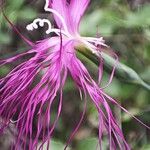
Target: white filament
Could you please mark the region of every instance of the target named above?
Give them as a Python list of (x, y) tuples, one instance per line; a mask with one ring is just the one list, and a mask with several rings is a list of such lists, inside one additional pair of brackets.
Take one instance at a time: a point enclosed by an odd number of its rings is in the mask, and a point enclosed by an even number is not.
[(39, 23), (39, 26), (43, 27), (46, 22), (48, 25), (48, 29), (46, 30), (46, 34), (52, 33), (51, 32), (51, 30), (52, 26), (50, 21), (46, 19), (42, 19), (38, 18), (34, 20), (32, 24), (31, 22), (31, 24), (27, 25), (26, 29), (30, 31), (32, 31), (34, 29), (38, 29), (38, 27), (37, 23)]

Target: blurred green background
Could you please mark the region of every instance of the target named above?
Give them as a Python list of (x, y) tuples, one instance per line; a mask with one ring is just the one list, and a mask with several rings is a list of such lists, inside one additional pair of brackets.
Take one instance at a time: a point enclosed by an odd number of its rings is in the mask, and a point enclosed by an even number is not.
[[(91, 0), (91, 3), (86, 13), (82, 19), (80, 30), (80, 34), (87, 36), (96, 36), (97, 31), (103, 36), (107, 44), (111, 46), (111, 47), (119, 57), (120, 62), (124, 63), (134, 69), (141, 77), (145, 81), (150, 84), (150, 4), (149, 0)], [(142, 87), (121, 81), (116, 78), (115, 77), (112, 83), (106, 90), (107, 93), (118, 100), (126, 109), (139, 118), (146, 124), (150, 125), (150, 92)], [(52, 150), (62, 150), (68, 137), (78, 121), (83, 107), (82, 101), (80, 101), (79, 95), (77, 89), (75, 88), (71, 78), (68, 78), (64, 91), (63, 111), (53, 137), (52, 146)], [(7, 0), (5, 2), (4, 9), (7, 16), (18, 28), (24, 36), (34, 41), (39, 40), (46, 37), (42, 29), (30, 33), (25, 29), (26, 25), (38, 16), (41, 17), (46, 17), (51, 19), (51, 15), (45, 13), (43, 9), (44, 4), (44, 0)], [(97, 145), (98, 127), (97, 128), (98, 120), (98, 115), (96, 110), (93, 106), (89, 99), (87, 112), (84, 120), (69, 149), (74, 150), (91, 150), (96, 149)], [(113, 107), (115, 113), (122, 123), (122, 127), (127, 140), (133, 150), (150, 150), (150, 131), (149, 131), (127, 115), (127, 114)], [(6, 58), (13, 55), (18, 52), (23, 51), (28, 49), (28, 47), (16, 34), (8, 24), (4, 17), (0, 13), (0, 58)], [(10, 135), (7, 134), (0, 138), (0, 150), (6, 150), (8, 145), (1, 141), (5, 141), (7, 143)], [(97, 76), (97, 67), (86, 60), (88, 68), (94, 78)], [(0, 68), (0, 77), (2, 77), (8, 73), (12, 67), (12, 66), (5, 66)], [(104, 139), (103, 146), (104, 150), (107, 150), (108, 146), (107, 136)], [(103, 79), (104, 84), (108, 80), (109, 74), (105, 71)], [(56, 110), (56, 106), (54, 106), (53, 116), (55, 116)]]

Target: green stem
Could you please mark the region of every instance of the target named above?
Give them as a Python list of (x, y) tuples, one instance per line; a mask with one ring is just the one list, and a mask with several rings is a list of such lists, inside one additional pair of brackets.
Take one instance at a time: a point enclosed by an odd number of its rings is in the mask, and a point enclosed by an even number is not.
[[(124, 81), (130, 83), (139, 85), (147, 89), (148, 90), (150, 90), (150, 85), (149, 85), (143, 81), (137, 73), (131, 68), (119, 62), (118, 62), (116, 66), (115, 75), (119, 80)], [(80, 55), (84, 56), (90, 60), (98, 66), (99, 64), (99, 56), (95, 54), (92, 53), (89, 49), (84, 47), (80, 45), (81, 46), (77, 46), (76, 48)], [(105, 68), (107, 72), (111, 72), (113, 66), (116, 64), (116, 60), (114, 59), (110, 56), (103, 52), (101, 54), (105, 62), (105, 64), (104, 62)]]

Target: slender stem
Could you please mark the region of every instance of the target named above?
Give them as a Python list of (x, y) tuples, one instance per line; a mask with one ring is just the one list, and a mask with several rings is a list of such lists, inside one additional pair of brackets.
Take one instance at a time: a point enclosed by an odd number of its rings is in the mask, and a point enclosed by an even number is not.
[[(115, 78), (116, 76), (119, 80), (130, 83), (142, 86), (143, 87), (148, 90), (150, 90), (150, 85), (144, 82), (136, 72), (131, 68), (119, 62), (118, 63), (116, 67), (115, 74)], [(93, 53), (87, 48), (82, 45), (80, 45), (76, 47), (76, 49), (80, 55), (84, 56), (90, 60), (97, 65), (99, 65), (99, 56), (95, 53)], [(103, 58), (105, 62), (105, 67), (106, 71), (110, 72), (115, 64), (116, 62), (116, 60), (107, 54), (103, 52), (102, 51), (101, 55)]]

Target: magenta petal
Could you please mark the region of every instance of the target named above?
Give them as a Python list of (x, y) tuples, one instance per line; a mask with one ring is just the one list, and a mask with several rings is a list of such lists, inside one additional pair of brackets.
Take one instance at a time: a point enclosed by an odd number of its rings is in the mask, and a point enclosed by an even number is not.
[(69, 8), (70, 12), (70, 16), (71, 20), (70, 20), (72, 25), (73, 31), (76, 32), (78, 31), (80, 20), (84, 13), (90, 1), (91, 0), (71, 0)]
[[(84, 13), (90, 1), (91, 0), (72, 0), (68, 3), (67, 4), (66, 0), (54, 0), (51, 2), (50, 3), (49, 7), (51, 7), (59, 13), (64, 19), (66, 24), (67, 24), (68, 30), (70, 33), (74, 34), (78, 33), (79, 24), (80, 20)], [(63, 28), (62, 25), (62, 23), (59, 18), (55, 15), (54, 16), (55, 20), (59, 28)]]
[[(50, 7), (52, 7), (52, 9), (56, 10), (63, 18), (64, 19), (66, 24), (67, 24), (68, 29), (72, 28), (71, 27), (69, 21), (70, 16), (69, 15), (70, 11), (69, 13), (68, 7), (66, 1), (67, 0), (53, 0), (51, 3)], [(58, 17), (54, 14), (54, 17), (57, 24), (59, 28), (63, 28), (62, 23)]]
[[(60, 39), (58, 44), (56, 37), (56, 41), (51, 42), (53, 43), (46, 44), (47, 40), (37, 44), (34, 49), (35, 55), (27, 61), (26, 61), (17, 67), (4, 78), (0, 80), (0, 115), (4, 122), (0, 122), (0, 126), (2, 126), (1, 131), (5, 130), (5, 127), (12, 123), (16, 124), (18, 131), (16, 136), (16, 140), (14, 146), (15, 149), (19, 149), (20, 145), (24, 149), (28, 148), (30, 150), (37, 148), (38, 141), (41, 136), (43, 143), (50, 140), (52, 134), (57, 122), (61, 112), (62, 102), (62, 89), (64, 85), (67, 75), (67, 70), (62, 61), (62, 54), (63, 48), (60, 44)], [(60, 88), (60, 101), (58, 110), (58, 114), (54, 123), (50, 129), (50, 120), (50, 116), (51, 106)], [(34, 118), (37, 118), (36, 131), (36, 135), (33, 134), (33, 122)], [(13, 61), (22, 55), (17, 55), (19, 56), (4, 61), (7, 62)], [(41, 77), (38, 83), (35, 84), (34, 81), (37, 76)], [(50, 52), (49, 48), (54, 48)], [(44, 109), (46, 105), (46, 110)]]

